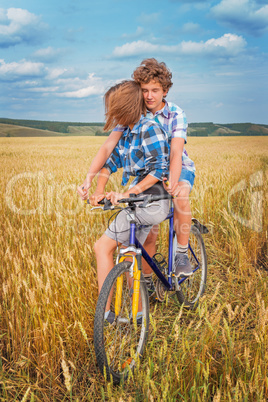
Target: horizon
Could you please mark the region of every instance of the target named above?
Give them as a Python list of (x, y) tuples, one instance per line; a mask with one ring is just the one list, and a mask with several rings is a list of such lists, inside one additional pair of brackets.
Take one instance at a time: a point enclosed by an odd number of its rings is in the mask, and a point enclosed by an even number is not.
[[(15, 120), (22, 121), (32, 121), (50, 123), (61, 123), (80, 124), (101, 124), (105, 125), (105, 121), (84, 121), (86, 122), (78, 121), (74, 121), (54, 120), (46, 120), (32, 119), (16, 118), (0, 117), (0, 124), (4, 124), (6, 123), (1, 123), (1, 119), (17, 121)], [(210, 121), (206, 121), (190, 122), (188, 120), (188, 125), (193, 124), (204, 124), (223, 125), (244, 124), (248, 124), (264, 126), (268, 126), (268, 124), (262, 123), (254, 123), (249, 121), (241, 122), (234, 122), (222, 123)]]
[(160, 0), (145, 2), (141, 0), (131, 3), (120, 0), (103, 0), (102, 6), (82, 0), (78, 3), (73, 0), (55, 2), (51, 0), (42, 3), (31, 0), (25, 0), (22, 7), (21, 0), (2, 0), (0, 10), (0, 112), (8, 118), (13, 119), (66, 122), (104, 122), (103, 94), (110, 86), (125, 79), (130, 79), (135, 68), (146, 58), (153, 57), (160, 61), (164, 61), (173, 74), (173, 85), (167, 97), (168, 101), (175, 103), (185, 111), (189, 123), (200, 122), (218, 122), (214, 124), (236, 124), (229, 121), (268, 125), (268, 57), (268, 6), (266, 0), (167, 0), (164, 9)]

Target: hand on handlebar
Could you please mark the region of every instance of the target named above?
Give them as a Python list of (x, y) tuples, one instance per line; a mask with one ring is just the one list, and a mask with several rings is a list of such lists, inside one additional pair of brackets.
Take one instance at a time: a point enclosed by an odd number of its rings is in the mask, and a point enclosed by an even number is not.
[(179, 193), (181, 188), (180, 187), (178, 182), (172, 183), (166, 178), (163, 178), (164, 187), (167, 192), (174, 198), (176, 198), (177, 197)]
[(124, 198), (128, 198), (129, 197), (129, 193), (125, 192), (126, 193), (119, 193), (112, 191), (107, 193), (106, 194), (106, 199), (109, 200), (110, 200), (113, 205), (118, 205), (119, 203), (118, 201)]
[(105, 197), (105, 195), (104, 194), (97, 191), (94, 191), (96, 192), (92, 194), (89, 198), (89, 203), (93, 206), (98, 206), (100, 201), (104, 199)]

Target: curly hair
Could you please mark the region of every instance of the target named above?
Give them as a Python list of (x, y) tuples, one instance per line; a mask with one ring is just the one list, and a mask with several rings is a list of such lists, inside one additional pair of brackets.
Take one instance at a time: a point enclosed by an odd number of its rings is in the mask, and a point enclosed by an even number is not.
[(128, 80), (115, 85), (108, 90), (104, 96), (105, 102), (106, 114), (105, 112), (106, 119), (106, 123), (104, 127), (105, 131), (112, 129), (118, 124), (125, 126), (128, 126), (137, 123), (140, 119), (142, 114), (146, 114), (146, 109), (142, 92), (141, 88), (139, 84), (132, 80)]
[(173, 84), (171, 80), (172, 78), (172, 74), (170, 70), (169, 70), (164, 62), (159, 62), (154, 58), (149, 58), (142, 61), (139, 67), (134, 70), (132, 77), (138, 84), (146, 84), (153, 80), (159, 82), (162, 87), (163, 91), (166, 92), (171, 88)]

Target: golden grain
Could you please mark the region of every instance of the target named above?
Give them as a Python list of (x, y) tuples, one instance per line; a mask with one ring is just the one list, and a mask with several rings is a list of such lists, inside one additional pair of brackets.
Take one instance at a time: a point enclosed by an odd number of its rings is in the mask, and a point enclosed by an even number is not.
[[(191, 195), (193, 216), (208, 226), (210, 233), (204, 237), (208, 256), (208, 278), (206, 292), (198, 309), (193, 313), (182, 309), (172, 296), (165, 299), (165, 304), (152, 304), (150, 311), (150, 334), (144, 358), (138, 362), (135, 374), (121, 387), (116, 388), (106, 383), (96, 367), (93, 343), (93, 326), (97, 293), (96, 265), (93, 244), (106, 228), (109, 214), (91, 212), (77, 197), (75, 187), (83, 181), (90, 162), (104, 139), (100, 137), (0, 138), (1, 193), (0, 254), (0, 372), (3, 400), (27, 400), (32, 389), (32, 400), (55, 401), (67, 400), (72, 392), (72, 400), (143, 400), (145, 394), (148, 400), (191, 400), (212, 400), (216, 402), (223, 400), (265, 400), (268, 396), (267, 365), (268, 338), (267, 249), (268, 218), (267, 209), (267, 137), (189, 138), (187, 149), (197, 168), (195, 185)], [(159, 252), (167, 248), (166, 225), (162, 226), (157, 244)], [(108, 188), (120, 189), (120, 171), (113, 176)], [(238, 183), (243, 190), (234, 192)]]
[(71, 392), (71, 378), (68, 365), (67, 364), (63, 357), (61, 363), (61, 364), (63, 372), (65, 383), (66, 388), (68, 392)]

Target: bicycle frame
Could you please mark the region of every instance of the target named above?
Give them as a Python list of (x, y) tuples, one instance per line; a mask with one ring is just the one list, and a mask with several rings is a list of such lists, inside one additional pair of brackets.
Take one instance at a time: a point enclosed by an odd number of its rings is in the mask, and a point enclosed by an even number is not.
[(172, 205), (171, 207), (168, 215), (165, 220), (169, 220), (169, 241), (168, 264), (168, 281), (159, 269), (156, 264), (140, 243), (136, 237), (135, 238), (135, 246), (140, 249), (141, 249), (142, 253), (142, 256), (158, 277), (162, 282), (163, 284), (167, 289), (167, 290), (171, 290), (172, 288), (172, 273), (173, 251), (173, 246), (174, 230), (173, 225), (174, 219), (173, 215), (174, 209)]
[[(136, 237), (136, 223), (133, 219), (130, 224), (130, 249), (132, 245), (136, 248), (132, 250), (140, 249), (142, 256), (155, 273), (160, 280), (161, 280), (163, 284), (168, 290), (172, 290), (172, 273), (173, 253), (173, 249), (174, 227), (173, 229), (174, 218), (173, 214), (174, 210), (173, 204), (170, 208), (168, 215), (165, 220), (169, 220), (169, 234), (168, 269), (168, 281), (164, 276), (154, 261), (150, 256)], [(123, 254), (129, 251), (129, 247), (125, 250), (119, 251)], [(186, 278), (182, 278), (179, 283), (182, 283)]]
[[(140, 243), (135, 236), (135, 246), (142, 251), (142, 256), (165, 286), (166, 286), (167, 290), (173, 290), (172, 285), (172, 276), (173, 254), (173, 241), (175, 234), (173, 225), (174, 221), (174, 209), (171, 205), (169, 213), (165, 220), (169, 220), (169, 237), (168, 260), (168, 281), (159, 269), (153, 260)], [(191, 246), (190, 241), (187, 246), (191, 252), (197, 263), (197, 266), (193, 271), (194, 274), (200, 267), (200, 263), (197, 258)], [(183, 283), (187, 278), (181, 278), (178, 283), (179, 285)]]
[[(120, 262), (128, 257), (133, 258), (133, 263), (130, 272), (134, 282), (134, 289), (132, 309), (132, 315), (135, 321), (138, 310), (139, 296), (139, 291), (140, 281), (139, 283), (141, 268), (141, 255), (161, 281), (168, 291), (174, 290), (172, 280), (173, 250), (173, 241), (175, 233), (173, 225), (174, 221), (174, 208), (172, 203), (169, 212), (165, 220), (169, 220), (169, 236), (168, 259), (168, 266), (167, 279), (160, 270), (157, 265), (144, 248), (136, 237), (136, 229), (137, 225), (134, 216), (130, 223), (130, 246), (125, 249), (121, 249), (119, 255), (119, 260)], [(116, 289), (116, 308), (120, 312), (122, 288), (120, 278), (118, 278)], [(197, 263), (197, 266), (193, 272), (196, 272), (200, 267), (199, 262), (189, 242), (188, 246)], [(181, 278), (178, 282), (179, 286), (188, 278)], [(130, 252), (137, 253), (135, 257), (128, 253)], [(117, 316), (117, 311), (115, 313)]]

